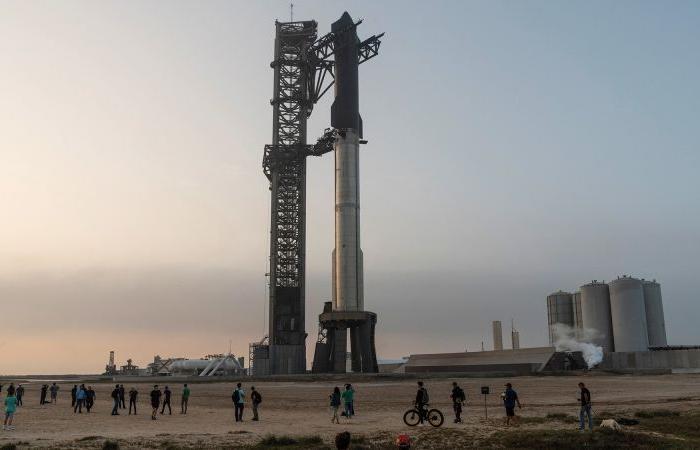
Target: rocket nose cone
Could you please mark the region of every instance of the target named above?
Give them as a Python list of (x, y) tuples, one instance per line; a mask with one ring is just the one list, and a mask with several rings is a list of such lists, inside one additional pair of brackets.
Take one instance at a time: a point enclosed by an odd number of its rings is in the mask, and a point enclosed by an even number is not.
[(339, 29), (344, 28), (353, 24), (354, 23), (352, 18), (346, 10), (342, 15), (337, 21), (332, 24), (332, 31), (336, 31)]

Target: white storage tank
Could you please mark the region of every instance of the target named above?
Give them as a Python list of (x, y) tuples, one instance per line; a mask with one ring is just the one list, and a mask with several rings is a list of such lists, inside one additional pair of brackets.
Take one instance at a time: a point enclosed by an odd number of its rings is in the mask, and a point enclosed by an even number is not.
[(664, 315), (661, 293), (660, 284), (655, 281), (643, 281), (643, 291), (646, 314), (648, 338), (650, 347), (662, 347), (667, 346), (667, 340)]
[(646, 351), (649, 346), (645, 302), (642, 281), (632, 277), (624, 276), (609, 283), (611, 316), (614, 336), (614, 347), (616, 352), (625, 352)]
[(581, 301), (581, 293), (582, 292), (578, 291), (573, 294), (573, 301), (574, 323), (574, 327), (577, 331), (577, 335), (581, 333), (578, 332), (583, 328), (582, 322)]
[(611, 352), (615, 351), (613, 336), (613, 329), (610, 305), (610, 296), (608, 284), (595, 280), (590, 283), (584, 285), (580, 287), (581, 297), (581, 309), (582, 325), (585, 333), (590, 335), (588, 340), (592, 343), (601, 346), (605, 352)]
[(554, 333), (554, 325), (558, 323), (564, 324), (572, 328), (575, 327), (574, 317), (573, 296), (571, 293), (562, 291), (561, 290), (547, 296), (547, 304), (549, 333), (550, 345), (554, 345), (555, 338)]

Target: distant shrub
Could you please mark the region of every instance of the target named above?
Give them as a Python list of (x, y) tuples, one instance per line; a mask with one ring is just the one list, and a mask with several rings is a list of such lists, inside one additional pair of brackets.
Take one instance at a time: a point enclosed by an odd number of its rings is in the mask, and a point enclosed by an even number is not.
[(635, 417), (640, 418), (644, 418), (648, 419), (658, 417), (673, 417), (681, 415), (678, 411), (662, 410), (652, 410), (650, 411), (639, 411), (635, 412)]

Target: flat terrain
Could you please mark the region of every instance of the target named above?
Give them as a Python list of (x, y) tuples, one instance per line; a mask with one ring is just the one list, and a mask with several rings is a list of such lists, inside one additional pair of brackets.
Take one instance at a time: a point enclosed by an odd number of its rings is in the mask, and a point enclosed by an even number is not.
[[(156, 421), (151, 421), (148, 393), (153, 385), (143, 383), (133, 384), (139, 391), (139, 413), (130, 417), (124, 409), (119, 416), (110, 417), (112, 384), (92, 384), (98, 394), (93, 413), (74, 414), (70, 404), (70, 390), (73, 383), (60, 385), (58, 404), (39, 406), (39, 382), (26, 384), (25, 403), (15, 416), (16, 430), (0, 433), (0, 445), (15, 443), (20, 447), (101, 448), (106, 439), (118, 441), (120, 448), (235, 448), (256, 445), (265, 435), (320, 436), (327, 445), (338, 432), (347, 430), (355, 436), (364, 436), (366, 445), (385, 445), (401, 432), (414, 436), (417, 448), (459, 448), (467, 445), (486, 446), (491, 436), (506, 429), (502, 420), (504, 414), (498, 394), (507, 380), (496, 378), (443, 379), (426, 379), (432, 406), (442, 410), (446, 420), (442, 428), (433, 431), (427, 427), (409, 428), (402, 423), (402, 414), (411, 404), (415, 394), (415, 380), (367, 381), (353, 383), (356, 390), (356, 417), (349, 421), (341, 419), (341, 425), (330, 424), (328, 397), (336, 382), (255, 382), (263, 397), (260, 422), (251, 422), (251, 409), (246, 409), (243, 423), (234, 423), (231, 396), (234, 383), (193, 383), (188, 415), (180, 415), (181, 384), (171, 385), (173, 392), (173, 415), (159, 415)], [(611, 414), (615, 417), (633, 417), (637, 411), (666, 410), (684, 412), (697, 410), (700, 405), (700, 375), (634, 376), (593, 375), (553, 377), (518, 377), (511, 380), (523, 403), (521, 413), (526, 419), (519, 430), (573, 430), (578, 425), (568, 420), (544, 420), (548, 414), (564, 413), (573, 417), (577, 412), (578, 381), (584, 381), (592, 391), (594, 409), (598, 415)], [(454, 424), (449, 395), (452, 381), (457, 381), (468, 395), (465, 424)], [(486, 384), (496, 393), (488, 396), (488, 420), (484, 420), (484, 397), (478, 393)], [(248, 394), (251, 383), (242, 380)], [(168, 380), (157, 379), (162, 388)], [(127, 391), (133, 386), (125, 382)]]

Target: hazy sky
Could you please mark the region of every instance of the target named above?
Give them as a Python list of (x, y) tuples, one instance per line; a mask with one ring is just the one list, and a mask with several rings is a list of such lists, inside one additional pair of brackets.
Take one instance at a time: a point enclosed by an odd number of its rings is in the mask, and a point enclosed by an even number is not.
[[(361, 110), (367, 144), (362, 153), (362, 230), (367, 308), (378, 313), (377, 346), (382, 359), (422, 352), (477, 350), (483, 338), (490, 347), (490, 320), (516, 321), (523, 346), (545, 345), (547, 340), (545, 295), (558, 289), (572, 290), (586, 281), (629, 274), (661, 281), (670, 343), (698, 345), (700, 228), (700, 7), (699, 1), (355, 2), (296, 0), (295, 19), (316, 19), (323, 34), (345, 9), (363, 21), (360, 37), (386, 31), (380, 56), (361, 67)], [(119, 364), (129, 357), (144, 366), (155, 355), (196, 357), (229, 349), (247, 358), (248, 342), (264, 335), (270, 198), (261, 163), (263, 146), (270, 141), (274, 20), (290, 18), (287, 1), (60, 1), (0, 0), (0, 299), (3, 317), (0, 373), (94, 373), (103, 369), (109, 350), (116, 350)], [(330, 297), (330, 256), (333, 245), (333, 157), (329, 155), (308, 161), (307, 325), (310, 361), (322, 302)], [(317, 105), (308, 127), (312, 140), (329, 124), (330, 95)]]

